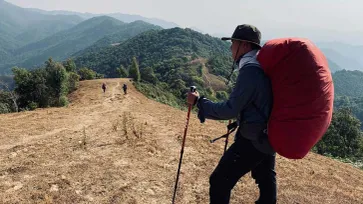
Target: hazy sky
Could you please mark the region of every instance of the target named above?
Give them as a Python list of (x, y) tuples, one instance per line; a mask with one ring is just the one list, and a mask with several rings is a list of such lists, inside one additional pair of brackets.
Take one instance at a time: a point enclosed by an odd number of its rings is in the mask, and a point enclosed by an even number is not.
[(21, 7), (29, 7), (47, 10), (65, 10), (82, 12), (103, 13), (119, 12), (129, 14), (138, 14), (147, 17), (153, 17), (174, 22), (183, 27), (196, 27), (204, 31), (212, 34), (221, 33), (230, 35), (237, 24), (247, 23), (256, 25), (262, 32), (264, 38), (294, 36), (309, 37), (321, 40), (339, 40), (347, 42), (354, 41), (363, 44), (363, 0), (247, 0), (140, 0), (29, 0), (6, 0)]

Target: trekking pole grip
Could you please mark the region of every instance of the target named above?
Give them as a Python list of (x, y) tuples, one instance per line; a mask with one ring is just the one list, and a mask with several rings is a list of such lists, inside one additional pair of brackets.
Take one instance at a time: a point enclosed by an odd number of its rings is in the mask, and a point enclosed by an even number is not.
[(195, 87), (197, 86), (191, 86), (190, 89), (191, 92), (195, 92), (197, 88)]

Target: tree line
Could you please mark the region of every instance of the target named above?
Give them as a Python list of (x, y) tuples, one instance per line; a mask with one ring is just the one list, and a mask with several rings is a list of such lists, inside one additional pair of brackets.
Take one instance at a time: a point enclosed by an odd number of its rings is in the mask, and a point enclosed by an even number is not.
[(73, 60), (69, 59), (63, 63), (54, 61), (51, 57), (44, 64), (44, 66), (32, 70), (28, 70), (24, 68), (14, 67), (12, 69), (15, 85), (13, 89), (9, 87), (8, 83), (0, 80), (0, 113), (6, 113), (30, 110), (33, 110), (37, 108), (58, 107), (65, 106), (69, 103), (68, 100), (67, 95), (77, 89), (80, 80), (89, 80), (99, 78), (103, 78), (103, 75), (99, 74), (92, 70), (85, 67), (77, 69), (76, 65)]

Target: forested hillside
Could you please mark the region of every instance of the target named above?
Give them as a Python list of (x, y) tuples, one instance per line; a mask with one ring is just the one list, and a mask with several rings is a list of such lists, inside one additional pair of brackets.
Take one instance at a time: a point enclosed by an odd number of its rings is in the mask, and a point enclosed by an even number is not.
[[(213, 78), (216, 83), (224, 82), (230, 70), (231, 62), (229, 47), (228, 43), (224, 42), (219, 39), (199, 33), (190, 29), (173, 28), (159, 31), (154, 30), (143, 33), (119, 45), (104, 49), (98, 52), (88, 52), (82, 55), (75, 60), (78, 67), (88, 67), (109, 77), (113, 77), (120, 76), (118, 69), (122, 67), (127, 74), (135, 56), (141, 73), (141, 79), (149, 85), (139, 87), (154, 98), (164, 98), (160, 101), (168, 101), (174, 104), (179, 103), (188, 86), (193, 85), (197, 85), (203, 93), (213, 98), (225, 96), (225, 93), (215, 93), (208, 79)], [(220, 75), (220, 78), (211, 77), (209, 74)], [(224, 91), (228, 88), (224, 86)]]
[(363, 96), (363, 72), (359, 71), (349, 71), (344, 70), (334, 73), (333, 75), (335, 91), (335, 94), (340, 95), (342, 95), (352, 97), (356, 97)]
[(96, 52), (100, 51), (101, 48), (105, 48), (117, 45), (130, 38), (149, 30), (161, 30), (162, 28), (158, 26), (141, 21), (136, 21), (126, 24), (125, 24), (119, 28), (116, 32), (106, 36), (85, 49), (80, 51), (79, 52), (74, 54), (74, 56), (80, 56), (90, 52)]

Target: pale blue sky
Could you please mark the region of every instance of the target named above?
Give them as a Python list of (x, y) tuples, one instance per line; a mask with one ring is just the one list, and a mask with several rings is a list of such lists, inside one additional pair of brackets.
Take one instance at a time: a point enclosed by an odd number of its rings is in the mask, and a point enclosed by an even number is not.
[(262, 32), (265, 38), (292, 36), (307, 37), (320, 40), (340, 40), (345, 42), (354, 41), (363, 44), (363, 0), (248, 0), (141, 0), (51, 0), (6, 0), (21, 7), (29, 7), (47, 10), (65, 10), (82, 12), (103, 13), (119, 12), (129, 14), (138, 14), (147, 17), (154, 17), (174, 22), (183, 27), (190, 27), (194, 26), (209, 33), (221, 33), (230, 35), (237, 24), (247, 23), (256, 25)]

